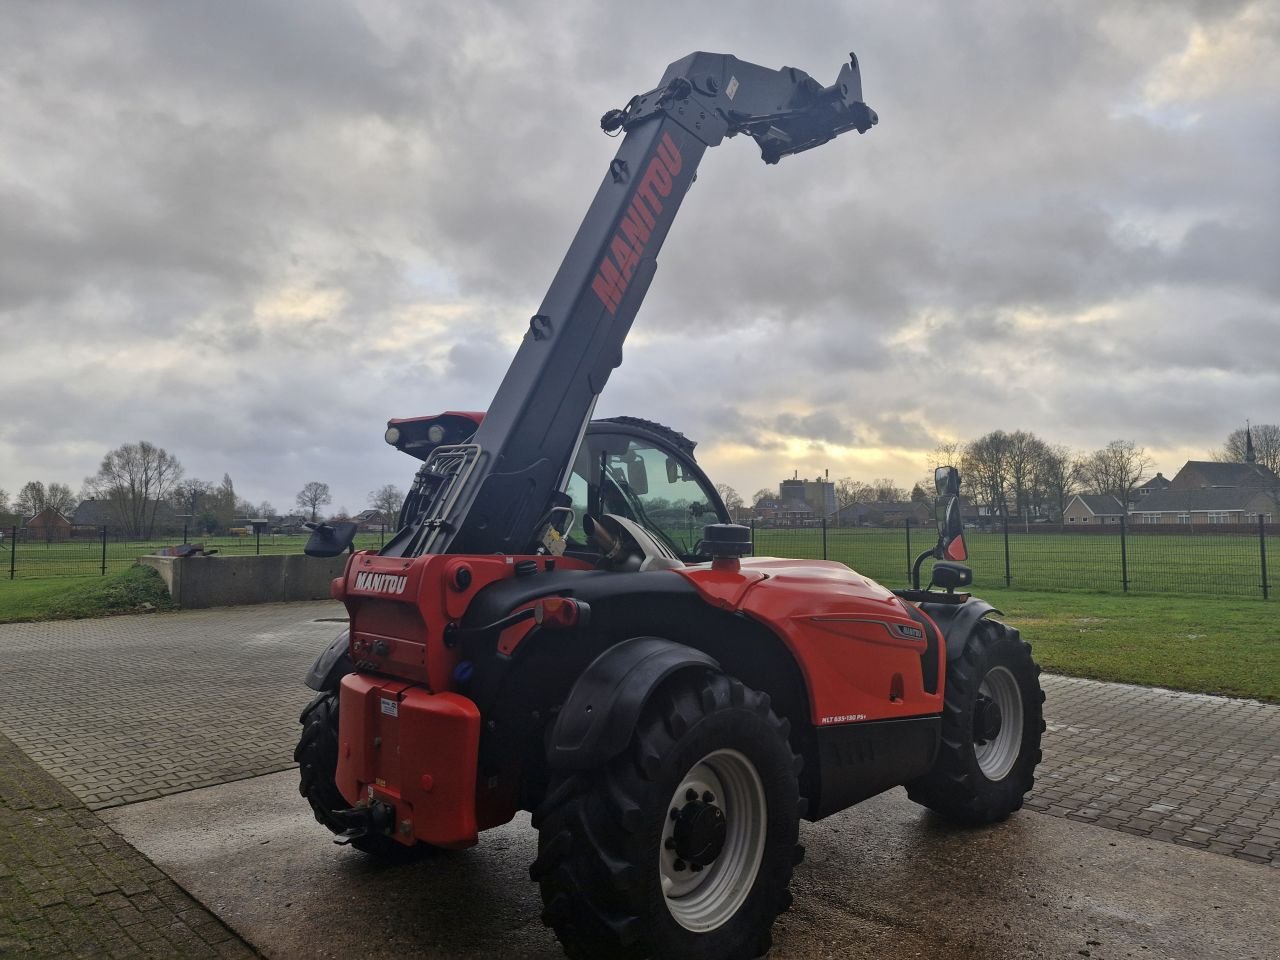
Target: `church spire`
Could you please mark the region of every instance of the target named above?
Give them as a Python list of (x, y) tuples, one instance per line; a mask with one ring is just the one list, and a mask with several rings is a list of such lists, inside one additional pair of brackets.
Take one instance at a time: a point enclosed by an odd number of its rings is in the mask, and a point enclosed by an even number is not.
[(1248, 421), (1246, 421), (1246, 432), (1245, 455), (1244, 459), (1246, 463), (1256, 463), (1256, 456), (1251, 435), (1251, 429)]

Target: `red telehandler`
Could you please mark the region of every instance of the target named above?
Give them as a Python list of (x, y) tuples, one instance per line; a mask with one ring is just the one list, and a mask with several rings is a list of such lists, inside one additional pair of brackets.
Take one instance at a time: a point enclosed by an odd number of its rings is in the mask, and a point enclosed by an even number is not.
[[(590, 419), (656, 268), (656, 256), (705, 150), (738, 133), (755, 139), (767, 164), (875, 124), (853, 56), (829, 88), (794, 68), (768, 69), (724, 55), (696, 53), (671, 65), (657, 87), (602, 118), (604, 131), (626, 135), (488, 411), (390, 421), (386, 440), (423, 460), (402, 511), (400, 530), (380, 552), (353, 552), (332, 593), (348, 607), (350, 626), (317, 661), (306, 681), (319, 694), (302, 715), (301, 792), (337, 840), (379, 857), (472, 846), (481, 832), (530, 810), (540, 847), (529, 873), (540, 884), (546, 921), (572, 958), (751, 958), (768, 952), (773, 919), (788, 907), (800, 818), (816, 821), (897, 785), (938, 814), (961, 823), (997, 822), (1021, 806), (1040, 756), (1043, 696), (1029, 646), (986, 603), (958, 590), (971, 583), (957, 507), (959, 476), (948, 466), (937, 471), (939, 540), (916, 560), (911, 589), (891, 591), (834, 562), (753, 557), (749, 529), (732, 523), (682, 435), (638, 418)], [(307, 552), (330, 557), (350, 548), (354, 526), (334, 523), (315, 528)], [(931, 584), (920, 589), (921, 567), (932, 558)]]

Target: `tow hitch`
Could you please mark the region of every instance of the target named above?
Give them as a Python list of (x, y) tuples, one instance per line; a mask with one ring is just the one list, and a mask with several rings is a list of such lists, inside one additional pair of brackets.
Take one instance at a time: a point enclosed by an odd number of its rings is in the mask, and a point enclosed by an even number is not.
[(333, 843), (344, 845), (370, 834), (390, 834), (395, 821), (395, 809), (384, 802), (374, 800), (367, 806), (334, 811), (334, 816), (347, 825), (347, 829), (335, 837)]

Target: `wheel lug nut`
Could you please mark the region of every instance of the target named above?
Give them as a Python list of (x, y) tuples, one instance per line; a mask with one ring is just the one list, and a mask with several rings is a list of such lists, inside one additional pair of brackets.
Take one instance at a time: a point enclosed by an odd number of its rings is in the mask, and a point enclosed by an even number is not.
[(690, 870), (693, 872), (699, 872), (703, 869), (702, 865), (695, 862), (690, 865)]
[(693, 789), (691, 788), (686, 791), (685, 798), (687, 802), (692, 802), (698, 799), (698, 793)]
[(701, 798), (704, 803), (711, 804), (715, 804), (715, 797), (709, 790), (703, 793)]
[(678, 872), (685, 870), (686, 866), (685, 862), (681, 859), (676, 859), (673, 864), (673, 869)]

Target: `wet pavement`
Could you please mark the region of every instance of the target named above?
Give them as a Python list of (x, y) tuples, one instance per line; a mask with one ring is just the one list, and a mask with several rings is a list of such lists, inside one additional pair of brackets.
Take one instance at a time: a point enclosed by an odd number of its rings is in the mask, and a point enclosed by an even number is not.
[[(998, 826), (974, 830), (950, 828), (895, 791), (801, 830), (808, 853), (792, 881), (796, 904), (775, 928), (773, 960), (951, 958), (1146, 958), (1270, 960), (1280, 939), (1280, 874), (1263, 866), (1024, 811)], [(382, 866), (357, 851), (337, 847), (298, 801), (294, 774), (288, 772), (106, 811), (103, 818), (250, 943), (272, 958), (345, 957), (379, 958), (428, 957), (437, 960), (489, 957), (557, 960), (563, 956), (552, 934), (541, 925), (539, 893), (525, 872), (536, 852), (536, 838), (525, 817), (485, 834), (479, 847), (401, 866)]]
[[(559, 947), (540, 923), (536, 889), (526, 878), (535, 838), (522, 822), (485, 835), (478, 849), (405, 867), (380, 868), (357, 853), (332, 846), (297, 794), (291, 760), (299, 711), (310, 696), (300, 677), (342, 624), (338, 604), (321, 602), (0, 627), (0, 731), (88, 808), (70, 818), (86, 825), (94, 809), (228, 926), (269, 956), (382, 955), (556, 957)], [(1280, 879), (1280, 706), (1047, 676), (1045, 755), (1027, 811), (988, 831), (950, 831), (895, 791), (803, 830), (810, 855), (795, 877), (796, 908), (779, 924), (775, 957), (1275, 957)]]

